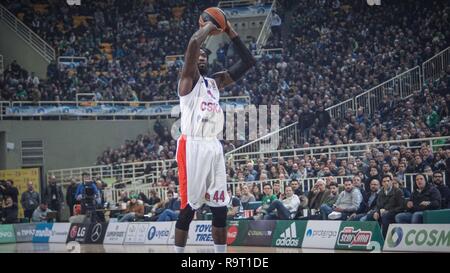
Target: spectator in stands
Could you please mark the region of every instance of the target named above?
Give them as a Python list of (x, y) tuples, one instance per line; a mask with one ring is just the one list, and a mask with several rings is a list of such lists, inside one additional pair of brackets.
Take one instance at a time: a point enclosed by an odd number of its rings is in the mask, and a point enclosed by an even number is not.
[(241, 202), (240, 199), (235, 196), (232, 195), (232, 192), (230, 187), (229, 186), (227, 192), (230, 197), (230, 201), (227, 206), (228, 211), (227, 214), (227, 219), (235, 219), (239, 218), (242, 214), (243, 210), (243, 207)]
[(253, 163), (249, 162), (248, 164), (247, 162), (247, 170), (246, 170), (247, 172), (246, 181), (252, 181), (256, 180), (257, 172), (258, 171), (254, 170)]
[(68, 205), (70, 216), (73, 216), (74, 214), (74, 205), (77, 204), (76, 193), (77, 187), (78, 189), (78, 183), (77, 185), (76, 179), (72, 178), (70, 180), (70, 184), (67, 188), (66, 193), (66, 204)]
[(2, 211), (3, 223), (6, 224), (11, 224), (18, 223), (18, 207), (17, 203), (13, 202), (13, 198), (10, 196), (6, 196), (6, 198), (3, 205)]
[(307, 177), (307, 174), (306, 169), (303, 168), (303, 172), (300, 171), (299, 168), (298, 164), (294, 163), (292, 166), (292, 171), (289, 177), (289, 179), (294, 180), (298, 180), (296, 181), (303, 179)]
[(150, 189), (150, 197), (146, 203), (150, 205), (151, 206), (155, 205), (155, 204), (160, 202), (161, 200), (158, 196), (156, 190), (152, 189), (151, 191)]
[(404, 199), (406, 199), (406, 200), (410, 198), (411, 194), (410, 190), (404, 186), (404, 182), (401, 180), (396, 179), (398, 178), (393, 178), (393, 180), (392, 184), (394, 188), (397, 188), (401, 190), (403, 194)]
[(128, 193), (125, 191), (121, 191), (120, 194), (120, 198), (119, 196), (118, 202), (119, 204), (126, 203), (131, 199), (128, 197)]
[(336, 220), (340, 219), (345, 220), (349, 217), (348, 216), (357, 211), (362, 201), (362, 197), (360, 191), (357, 189), (353, 188), (352, 180), (348, 178), (344, 180), (344, 190), (340, 193), (336, 202), (332, 207), (327, 205), (322, 205), (320, 209), (321, 209), (321, 214), (324, 220), (330, 219), (332, 220)]
[(380, 189), (380, 185), (379, 181), (375, 179), (371, 181), (370, 186), (370, 191), (363, 199), (362, 203), (364, 203), (364, 206), (360, 206), (360, 208), (364, 208), (356, 213), (353, 213), (349, 218), (350, 221), (366, 221), (368, 217), (369, 218), (373, 219), (373, 215), (376, 211), (376, 208), (377, 200)]
[(46, 222), (50, 219), (47, 218), (47, 214), (53, 211), (48, 208), (48, 204), (44, 201), (45, 202), (41, 202), (37, 208), (34, 211), (32, 215), (32, 222)]
[[(393, 181), (391, 175), (384, 175), (382, 181), (382, 188), (378, 196), (377, 200), (376, 211), (372, 216), (375, 221), (379, 221), (381, 224), (383, 235), (386, 236), (389, 224), (394, 222), (397, 214), (402, 211), (404, 202), (403, 195), (402, 191), (398, 188), (393, 187)], [(367, 220), (371, 221), (372, 219), (368, 214)]]
[(310, 210), (319, 211), (321, 206), (324, 202), (326, 198), (326, 197), (330, 195), (330, 191), (326, 189), (325, 181), (322, 179), (318, 179), (314, 186), (312, 190), (310, 190), (307, 197), (308, 197), (309, 203), (309, 208)]
[(363, 184), (362, 185), (362, 180), (360, 176), (356, 175), (354, 177), (353, 175), (352, 181), (353, 187), (359, 190), (361, 194), (363, 199), (367, 197), (367, 193)]
[(136, 195), (132, 195), (130, 201), (128, 201), (127, 208), (124, 215), (117, 221), (122, 222), (133, 222), (144, 217), (144, 206), (141, 202), (141, 201), (137, 199), (139, 197)]
[(255, 198), (255, 201), (261, 201), (263, 197), (263, 194), (260, 193), (260, 191), (259, 187), (255, 182), (252, 187), (252, 194)]
[(22, 193), (21, 198), (21, 204), (24, 211), (24, 217), (29, 219), (27, 221), (31, 220), (34, 210), (39, 206), (40, 202), (40, 195), (38, 192), (34, 191), (33, 183), (34, 182), (30, 181), (27, 184), (27, 190)]
[(303, 195), (303, 192), (301, 188), (298, 180), (296, 179), (292, 179), (290, 183), (290, 185), (292, 188), (294, 192), (297, 196), (299, 196)]
[[(296, 214), (300, 204), (300, 200), (298, 196), (293, 193), (292, 187), (286, 185), (285, 190), (285, 197), (282, 201), (277, 199), (272, 201), (267, 209), (262, 209), (261, 212), (263, 216), (264, 214), (264, 219), (269, 220), (277, 219), (284, 220), (293, 219)], [(276, 213), (272, 212), (276, 209)]]
[(14, 185), (14, 181), (9, 179), (7, 181), (6, 179), (6, 184), (4, 187), (3, 193), (5, 196), (9, 196), (12, 198), (13, 202), (17, 204), (18, 202), (18, 197), (19, 193), (17, 188)]
[(391, 168), (389, 164), (387, 163), (383, 163), (382, 170), (382, 174), (380, 175), (384, 175), (387, 174), (391, 172)]
[(167, 198), (165, 201), (165, 207), (164, 211), (160, 214), (157, 221), (176, 221), (180, 212), (181, 201), (180, 201), (179, 197), (175, 197), (173, 192), (168, 190), (167, 194)]
[(369, 173), (366, 178), (364, 187), (366, 188), (370, 188), (370, 182), (373, 180), (380, 180), (380, 176), (379, 175), (377, 166), (375, 162), (376, 161), (372, 161), (375, 163), (375, 167), (374, 165), (371, 165)]
[(272, 14), (271, 29), (272, 35), (278, 39), (278, 40), (281, 39), (281, 27), (282, 21), (280, 17), (275, 11), (276, 10), (272, 10)]
[(440, 171), (435, 171), (433, 174), (433, 182), (436, 187), (439, 191), (441, 196), (441, 209), (450, 208), (450, 190), (448, 186), (443, 183), (443, 173)]
[[(406, 169), (406, 164), (404, 163), (399, 163), (398, 167), (398, 171), (396, 173), (396, 178), (400, 181), (404, 181), (405, 177)], [(406, 196), (405, 197), (406, 199)]]
[(398, 223), (423, 223), (423, 210), (435, 210), (440, 209), (441, 203), (441, 196), (439, 190), (435, 186), (430, 183), (427, 183), (425, 175), (421, 174), (417, 174), (415, 180), (416, 178), (416, 185), (417, 187), (413, 193), (410, 200), (406, 203), (407, 212), (400, 213), (395, 216), (395, 221)]
[(262, 204), (260, 207), (256, 209), (256, 211), (259, 215), (259, 217), (261, 220), (264, 216), (264, 210), (267, 210), (273, 201), (277, 200), (277, 199), (276, 195), (273, 194), (273, 190), (271, 184), (267, 183), (263, 185), (263, 187), (264, 195), (261, 200)]
[(56, 211), (57, 213), (56, 221), (60, 223), (60, 212), (64, 203), (64, 198), (61, 186), (56, 184), (56, 177), (52, 175), (49, 179), (49, 183), (46, 189), (45, 194), (45, 198), (44, 199), (48, 206), (52, 211)]
[(242, 193), (240, 198), (241, 204), (242, 202), (243, 207), (246, 207), (249, 202), (254, 202), (256, 201), (255, 198), (252, 193), (251, 194), (248, 185), (244, 184), (243, 186), (242, 184)]
[(414, 161), (409, 167), (409, 172), (407, 168), (407, 172), (409, 173), (423, 173), (425, 169), (426, 166), (422, 159), (423, 158), (419, 155), (415, 155), (417, 156), (414, 156)]
[(276, 195), (277, 199), (280, 199), (280, 197), (282, 194), (280, 187), (280, 181), (274, 181), (273, 184), (273, 194)]

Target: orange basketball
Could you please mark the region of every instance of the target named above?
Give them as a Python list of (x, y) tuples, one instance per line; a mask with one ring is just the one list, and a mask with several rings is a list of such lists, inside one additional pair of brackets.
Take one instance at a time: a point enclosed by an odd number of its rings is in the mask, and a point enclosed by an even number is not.
[(219, 30), (220, 31), (214, 31), (210, 34), (216, 35), (223, 31), (227, 28), (227, 21), (226, 17), (224, 13), (220, 8), (215, 7), (211, 7), (206, 9), (205, 9), (200, 16), (199, 21), (200, 28), (201, 27), (203, 27), (207, 21), (211, 21)]

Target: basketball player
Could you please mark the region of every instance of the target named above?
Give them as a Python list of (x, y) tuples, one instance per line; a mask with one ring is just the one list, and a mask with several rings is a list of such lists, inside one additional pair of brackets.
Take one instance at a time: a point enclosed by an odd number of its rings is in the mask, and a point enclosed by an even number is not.
[(181, 200), (181, 210), (176, 224), (175, 237), (175, 249), (176, 253), (182, 253), (186, 244), (189, 227), (194, 215), (194, 211), (206, 203), (211, 208), (212, 216), (212, 235), (216, 253), (226, 252), (226, 240), (227, 232), (226, 227), (227, 205), (230, 199), (227, 192), (225, 164), (222, 147), (216, 135), (223, 130), (223, 112), (219, 104), (219, 90), (235, 82), (243, 76), (256, 62), (254, 58), (228, 22), (227, 27), (224, 31), (230, 38), (238, 55), (241, 59), (227, 70), (213, 74), (212, 78), (206, 77), (209, 51), (201, 46), (211, 32), (217, 32), (218, 28), (211, 21), (207, 21), (199, 30), (194, 33), (189, 42), (185, 55), (185, 60), (178, 86), (178, 93), (180, 97), (181, 119), (181, 134), (177, 144), (177, 160), (179, 172), (179, 189)]

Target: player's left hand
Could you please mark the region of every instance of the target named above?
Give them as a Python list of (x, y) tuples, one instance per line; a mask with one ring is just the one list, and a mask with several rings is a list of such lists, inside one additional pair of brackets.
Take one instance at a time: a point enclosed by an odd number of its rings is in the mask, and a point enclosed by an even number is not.
[(231, 38), (235, 38), (233, 37), (238, 36), (238, 33), (233, 29), (231, 24), (229, 20), (227, 20), (227, 26), (225, 30), (223, 31)]

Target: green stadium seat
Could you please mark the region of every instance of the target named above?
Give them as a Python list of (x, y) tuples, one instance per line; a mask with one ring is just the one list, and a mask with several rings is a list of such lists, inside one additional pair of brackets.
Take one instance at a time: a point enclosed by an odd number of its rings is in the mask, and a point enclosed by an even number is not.
[(423, 212), (423, 223), (428, 224), (443, 224), (445, 223), (450, 224), (450, 209), (442, 209), (440, 210), (427, 210)]

